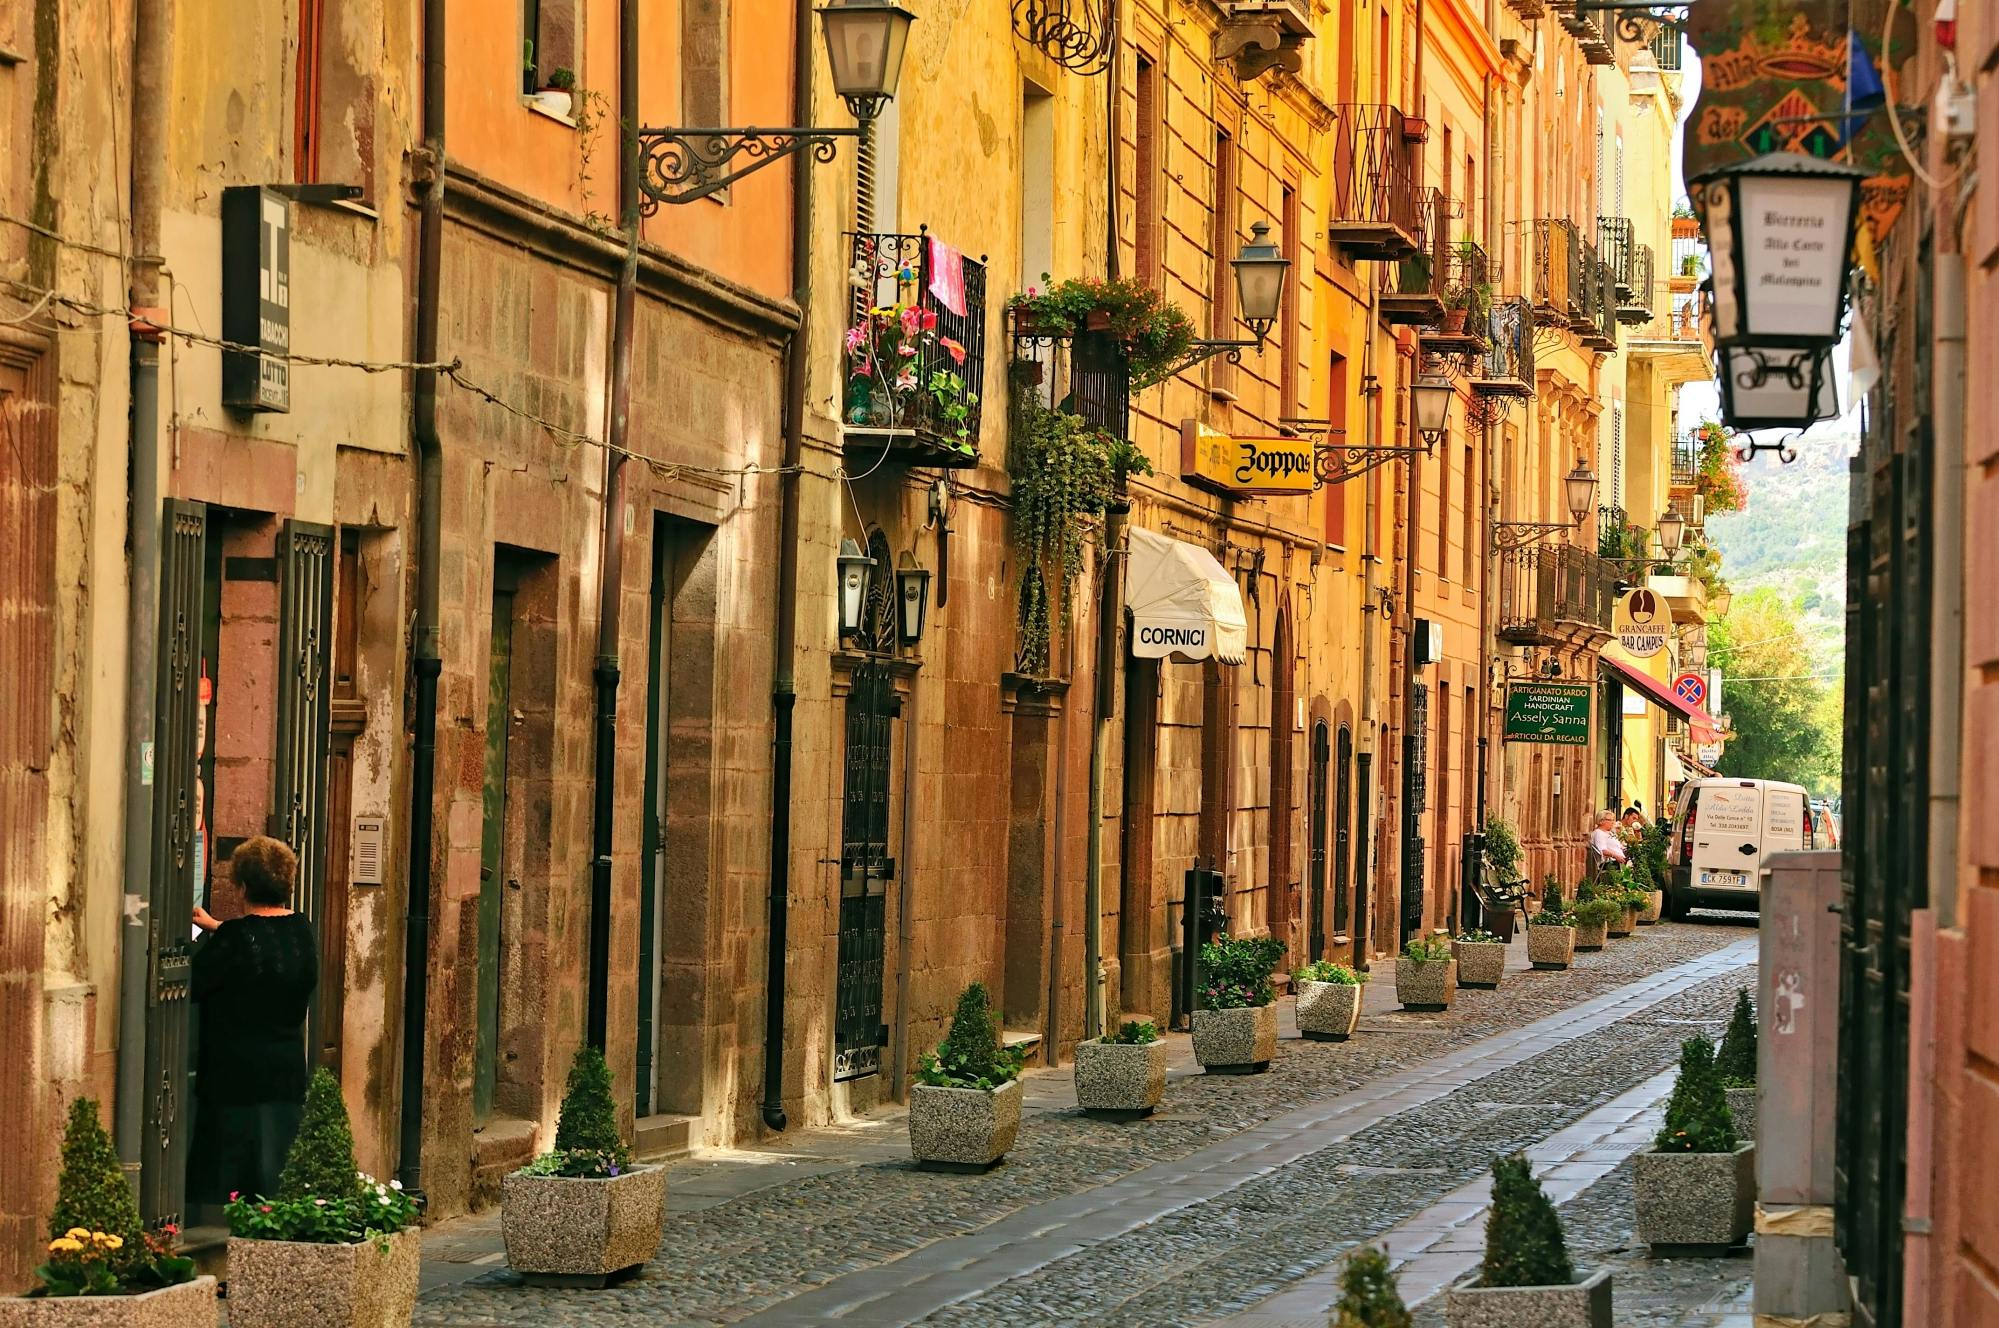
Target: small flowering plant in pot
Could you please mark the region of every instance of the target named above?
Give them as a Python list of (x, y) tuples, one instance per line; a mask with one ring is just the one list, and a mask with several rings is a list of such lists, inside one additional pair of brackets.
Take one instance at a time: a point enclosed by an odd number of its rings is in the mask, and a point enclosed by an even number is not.
[(310, 1080), (300, 1129), (281, 1172), (277, 1195), (233, 1196), (226, 1210), (229, 1222), (229, 1299), (231, 1328), (281, 1328), (304, 1323), (349, 1328), (401, 1328), (411, 1321), (417, 1292), (421, 1250), (416, 1205), (397, 1182), (381, 1183), (357, 1170), (350, 1122), (336, 1079), (323, 1067)]
[(1434, 938), (1413, 937), (1396, 963), (1396, 990), (1398, 1001), (1405, 1011), (1438, 1012), (1448, 1009), (1457, 986), (1458, 966), (1450, 942), (1441, 936)]
[(1570, 1257), (1559, 1215), (1522, 1154), (1495, 1159), (1484, 1256), (1479, 1273), (1447, 1290), (1446, 1317), (1449, 1328), (1612, 1328), (1612, 1275), (1607, 1268), (1579, 1278)]
[(1284, 953), (1284, 944), (1273, 938), (1233, 938), (1222, 934), (1203, 946), (1200, 953), (1202, 1006), (1191, 1013), (1192, 1040), (1196, 1059), (1208, 1073), (1244, 1074), (1264, 1072), (1275, 1054), (1277, 1023), (1271, 977)]
[(1078, 1105), (1089, 1114), (1106, 1118), (1131, 1120), (1151, 1115), (1162, 1099), (1166, 1072), (1166, 1047), (1151, 1021), (1126, 1021), (1113, 1033), (1077, 1044), (1074, 1071)]
[(1042, 285), (1012, 297), (1006, 305), (1022, 335), (1063, 336), (1091, 333), (1112, 337), (1123, 351), (1129, 368), (1131, 391), (1135, 392), (1165, 381), (1191, 350), (1197, 333), (1193, 321), (1184, 311), (1140, 278), (1072, 279), (1052, 283), (1044, 273)]
[(1501, 982), (1505, 969), (1507, 945), (1492, 933), (1481, 929), (1470, 929), (1459, 934), (1452, 942), (1452, 952), (1457, 964), (1457, 986), (1479, 989), (1495, 989)]
[(1585, 880), (1577, 886), (1575, 902), (1567, 912), (1576, 931), (1575, 946), (1576, 951), (1599, 951), (1605, 946), (1611, 923), (1623, 916), (1624, 906), (1621, 900), (1602, 897), (1590, 881)]
[(609, 1070), (600, 1051), (585, 1044), (575, 1053), (560, 1110), (554, 1148), (502, 1180), (502, 1235), (510, 1267), (532, 1285), (598, 1288), (630, 1274), (652, 1257), (663, 1235), (667, 1177), (663, 1167), (635, 1165), (618, 1126)]
[(970, 422), (980, 397), (963, 375), (969, 351), (962, 343), (940, 332), (938, 312), (915, 301), (874, 306), (846, 332), (848, 375), (843, 418), (851, 426), (886, 429), (928, 428), (948, 444), (969, 454), (973, 449)]
[(1717, 1057), (1717, 1067), (1736, 1132), (1741, 1139), (1753, 1142), (1758, 1138), (1757, 1041), (1756, 1018), (1746, 989), (1739, 989), (1732, 1015)]
[(1633, 1174), (1637, 1233), (1658, 1255), (1724, 1253), (1747, 1239), (1755, 1204), (1753, 1143), (1739, 1141), (1729, 1112), (1711, 1042), (1698, 1035), (1684, 1042), (1679, 1074), (1654, 1149), (1636, 1155)]
[(1302, 966), (1292, 973), (1292, 986), (1296, 996), (1296, 1016), (1301, 1035), (1311, 1040), (1346, 1041), (1356, 1029), (1361, 1007), (1362, 990), (1368, 976), (1342, 964), (1320, 960)]
[(134, 1198), (94, 1099), (80, 1098), (72, 1103), (61, 1147), (61, 1168), (44, 1261), (35, 1271), (38, 1285), (22, 1297), (0, 1297), (0, 1328), (214, 1328), (218, 1321), (215, 1278), (196, 1276), (194, 1262), (175, 1249), (176, 1228), (170, 1224), (153, 1233), (143, 1229)]
[(974, 982), (961, 993), (945, 1040), (936, 1051), (922, 1056), (910, 1100), (908, 1121), (912, 1155), (927, 1170), (982, 1172), (997, 1164), (1015, 1142), (1020, 1122), (1022, 1091), (1018, 1081), (1024, 1062), (1024, 1051), (1003, 1046), (987, 988)]
[(1529, 962), (1537, 970), (1567, 970), (1572, 963), (1576, 947), (1577, 930), (1573, 921), (1564, 910), (1559, 885), (1554, 885), (1543, 894), (1540, 911), (1531, 917), (1527, 931), (1527, 946)]

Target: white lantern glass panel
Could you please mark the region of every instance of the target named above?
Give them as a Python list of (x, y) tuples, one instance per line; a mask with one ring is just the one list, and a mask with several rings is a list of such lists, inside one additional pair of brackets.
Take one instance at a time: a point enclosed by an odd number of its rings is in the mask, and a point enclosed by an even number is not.
[(1574, 469), (1564, 476), (1565, 496), (1571, 513), (1577, 524), (1581, 523), (1595, 506), (1595, 495), (1598, 481), (1596, 475), (1579, 459)]
[[(1733, 258), (1742, 265), (1745, 330), (1753, 336), (1815, 341), (1836, 340), (1839, 336), (1847, 266), (1847, 250), (1854, 193), (1851, 180), (1843, 176), (1743, 174), (1738, 181), (1741, 249)], [(1723, 286), (1717, 269), (1717, 292)]]
[(1252, 226), (1252, 239), (1232, 263), (1237, 289), (1238, 305), (1242, 318), (1253, 327), (1267, 329), (1278, 317), (1281, 311), (1284, 284), (1292, 263), (1268, 238), (1270, 228), (1267, 222), (1259, 221)]
[(868, 103), (895, 96), (913, 14), (893, 4), (866, 2), (850, 3), (827, 5), (817, 11), (821, 17), (834, 87), (842, 97), (856, 103)]
[(1450, 407), (1455, 392), (1448, 379), (1425, 377), (1417, 380), (1411, 390), (1413, 415), (1418, 432), (1429, 437), (1439, 436), (1448, 431)]

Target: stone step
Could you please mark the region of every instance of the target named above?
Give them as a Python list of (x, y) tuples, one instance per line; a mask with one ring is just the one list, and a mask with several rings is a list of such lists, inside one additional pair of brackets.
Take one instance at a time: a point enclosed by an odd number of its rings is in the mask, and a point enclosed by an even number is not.
[(1004, 1030), (1000, 1036), (1004, 1047), (1021, 1049), (1025, 1056), (1025, 1063), (1029, 1065), (1045, 1064), (1040, 1058), (1041, 1034), (1037, 1031), (1015, 1030)]
[(649, 1162), (665, 1161), (685, 1156), (690, 1152), (693, 1117), (658, 1114), (638, 1119), (634, 1124), (633, 1153), (638, 1160)]

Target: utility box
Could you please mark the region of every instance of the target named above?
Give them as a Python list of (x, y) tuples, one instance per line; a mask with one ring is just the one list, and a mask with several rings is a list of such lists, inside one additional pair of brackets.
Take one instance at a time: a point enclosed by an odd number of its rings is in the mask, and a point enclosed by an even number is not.
[(1835, 851), (1774, 854), (1764, 860), (1760, 896), (1758, 1032), (1757, 1182), (1754, 1310), (1758, 1326), (1819, 1321), (1814, 1316), (1844, 1315), (1848, 1308), (1846, 1282), (1834, 1239), (1833, 1213), (1840, 956), (1841, 855)]

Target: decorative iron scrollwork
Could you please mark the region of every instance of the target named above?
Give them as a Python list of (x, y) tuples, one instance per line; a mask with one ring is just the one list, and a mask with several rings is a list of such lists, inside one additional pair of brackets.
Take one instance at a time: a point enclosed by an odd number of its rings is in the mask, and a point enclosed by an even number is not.
[(682, 204), (707, 197), (760, 168), (805, 151), (821, 165), (835, 160), (838, 139), (861, 137), (861, 128), (746, 128), (691, 129), (642, 129), (638, 132), (640, 185), (646, 214), (654, 213), (660, 203)]
[(1015, 33), (1070, 71), (1088, 76), (1106, 72), (1115, 48), (1116, 0), (1012, 0), (1012, 23)]
[(1280, 422), (1292, 435), (1311, 439), (1314, 445), (1314, 489), (1338, 485), (1401, 458), (1430, 454), (1429, 447), (1356, 444), (1345, 443), (1345, 430), (1331, 428), (1328, 420), (1286, 419)]

